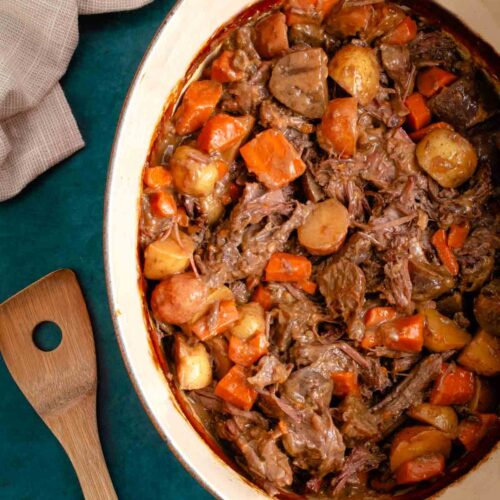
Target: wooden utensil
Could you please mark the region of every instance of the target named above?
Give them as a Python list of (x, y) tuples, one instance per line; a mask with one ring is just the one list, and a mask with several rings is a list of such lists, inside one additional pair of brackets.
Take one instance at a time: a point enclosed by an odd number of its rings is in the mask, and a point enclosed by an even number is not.
[[(0, 305), (0, 350), (11, 374), (28, 400), (65, 449), (75, 469), (86, 499), (117, 499), (105, 462), (98, 434), (96, 416), (96, 391), (97, 381), (95, 349), (91, 325), (82, 293), (75, 275), (71, 270), (63, 269), (50, 274), (36, 282)], [(55, 322), (62, 331), (62, 341), (54, 351), (44, 352), (36, 347), (33, 340), (33, 332), (36, 326), (45, 321)]]

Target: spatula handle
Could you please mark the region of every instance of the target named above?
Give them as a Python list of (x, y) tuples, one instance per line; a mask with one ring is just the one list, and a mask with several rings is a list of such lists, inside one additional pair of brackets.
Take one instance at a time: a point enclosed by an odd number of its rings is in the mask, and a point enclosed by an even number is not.
[(64, 408), (61, 412), (46, 416), (47, 422), (70, 458), (79, 480), (85, 500), (113, 500), (117, 498), (104, 458), (98, 434), (95, 410), (95, 393), (87, 395), (76, 401), (74, 405)]

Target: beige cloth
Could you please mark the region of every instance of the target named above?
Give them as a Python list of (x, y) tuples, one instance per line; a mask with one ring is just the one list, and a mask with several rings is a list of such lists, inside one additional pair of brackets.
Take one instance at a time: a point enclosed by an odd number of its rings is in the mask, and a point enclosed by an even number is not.
[(58, 82), (65, 72), (78, 41), (78, 14), (88, 14), (135, 9), (153, 0), (0, 0), (0, 201), (10, 198), (19, 192), (32, 180), (46, 170), (83, 147), (84, 143), (61, 87)]

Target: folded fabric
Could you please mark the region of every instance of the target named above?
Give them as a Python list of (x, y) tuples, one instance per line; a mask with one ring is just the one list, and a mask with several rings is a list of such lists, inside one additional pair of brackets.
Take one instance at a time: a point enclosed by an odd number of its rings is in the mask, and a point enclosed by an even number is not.
[(0, 202), (14, 196), (36, 177), (49, 168), (83, 147), (84, 143), (61, 87), (58, 82), (65, 72), (78, 42), (78, 14), (91, 14), (138, 8), (153, 0), (0, 0)]

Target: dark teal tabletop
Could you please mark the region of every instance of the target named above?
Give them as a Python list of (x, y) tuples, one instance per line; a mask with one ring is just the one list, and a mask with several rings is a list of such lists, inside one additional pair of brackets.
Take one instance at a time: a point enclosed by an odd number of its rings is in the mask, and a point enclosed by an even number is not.
[[(76, 271), (84, 292), (94, 328), (99, 370), (98, 419), (104, 452), (118, 496), (123, 499), (194, 498), (206, 499), (211, 498), (182, 467), (159, 436), (141, 406), (126, 372), (115, 337), (107, 303), (102, 251), (103, 202), (109, 155), (121, 106), (134, 73), (149, 42), (174, 1), (156, 0), (153, 4), (137, 11), (80, 18), (80, 43), (62, 84), (87, 145), (83, 150), (40, 177), (14, 199), (0, 204), (0, 302), (45, 274), (62, 267), (69, 267)], [(79, 485), (70, 463), (60, 446), (24, 398), (7, 371), (4, 363), (0, 360), (0, 499), (63, 499), (82, 498)]]

